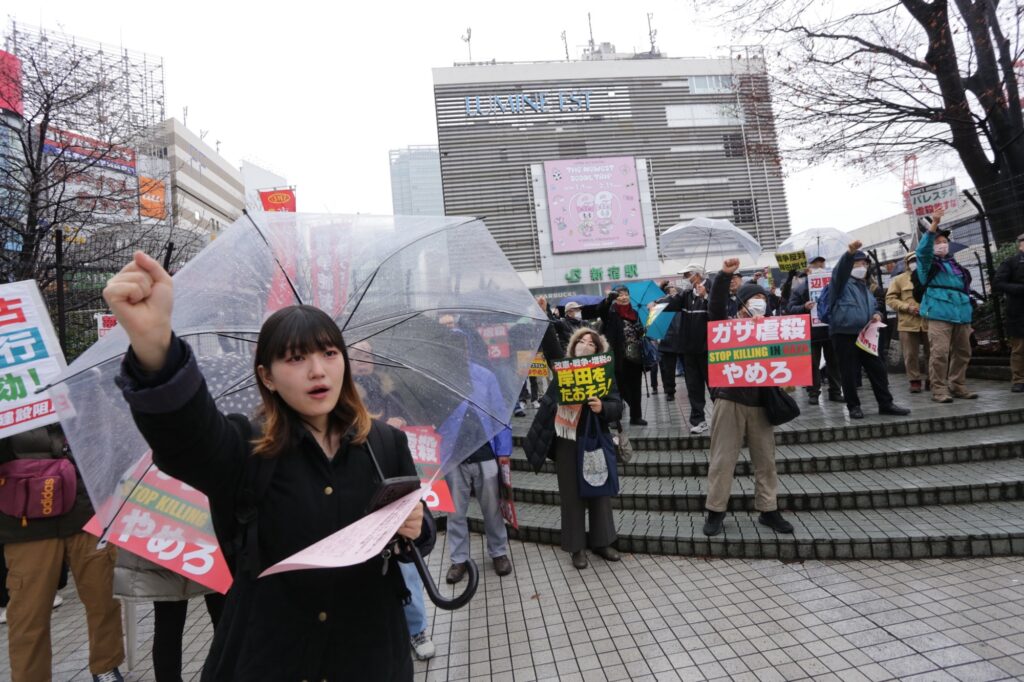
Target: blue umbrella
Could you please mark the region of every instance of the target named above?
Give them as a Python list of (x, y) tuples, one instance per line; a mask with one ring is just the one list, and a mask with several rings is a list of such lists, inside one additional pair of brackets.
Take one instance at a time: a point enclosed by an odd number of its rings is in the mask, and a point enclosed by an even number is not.
[(648, 280), (640, 282), (630, 282), (625, 285), (629, 292), (633, 306), (644, 315), (646, 315), (646, 307), (648, 303), (655, 301), (665, 296), (665, 293), (652, 281)]
[(656, 306), (652, 310), (648, 312), (645, 321), (647, 329), (647, 337), (657, 340), (662, 340), (666, 335), (674, 319), (678, 312), (663, 312), (659, 309), (664, 306)]

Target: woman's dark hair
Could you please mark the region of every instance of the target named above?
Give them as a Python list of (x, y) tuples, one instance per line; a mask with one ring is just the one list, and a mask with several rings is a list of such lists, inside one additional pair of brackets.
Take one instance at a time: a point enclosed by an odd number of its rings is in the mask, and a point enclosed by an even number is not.
[[(259, 366), (269, 370), (273, 362), (292, 354), (303, 354), (335, 348), (341, 351), (345, 367), (338, 403), (329, 415), (328, 432), (342, 432), (351, 428), (354, 443), (359, 444), (365, 442), (370, 430), (372, 419), (357, 391), (350, 369), (348, 351), (339, 328), (332, 318), (316, 307), (305, 305), (295, 305), (278, 310), (265, 321), (259, 333), (254, 359), (254, 370), (259, 378)], [(254, 454), (266, 457), (276, 457), (291, 446), (291, 425), (301, 418), (276, 392), (272, 392), (258, 379), (257, 384), (263, 402), (258, 414), (264, 423), (263, 435), (254, 441)]]
[(571, 337), (568, 343), (566, 352), (569, 357), (575, 357), (575, 349), (580, 340), (586, 336), (590, 336), (595, 348), (595, 353), (602, 353), (607, 352), (609, 345), (606, 339), (600, 334), (592, 329), (584, 327), (575, 331)]

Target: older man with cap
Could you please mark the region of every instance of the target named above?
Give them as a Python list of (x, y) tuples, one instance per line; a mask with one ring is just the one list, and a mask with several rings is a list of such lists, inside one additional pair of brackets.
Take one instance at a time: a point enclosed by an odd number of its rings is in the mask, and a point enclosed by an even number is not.
[(1003, 293), (1006, 299), (1006, 332), (1010, 342), (1011, 350), (1012, 393), (1024, 393), (1024, 232), (1017, 237), (1018, 251), (1001, 263), (993, 280), (993, 287), (995, 291)]
[(892, 279), (886, 295), (886, 304), (898, 314), (898, 329), (904, 362), (911, 393), (920, 393), (922, 389), (922, 381), (927, 378), (927, 370), (922, 374), (920, 362), (922, 355), (919, 351), (923, 345), (926, 364), (929, 350), (928, 337), (928, 321), (921, 316), (919, 303), (913, 298), (913, 283), (912, 276), (917, 268), (917, 253), (911, 252), (905, 255), (904, 260), (906, 266), (904, 271)]
[(864, 415), (857, 391), (857, 379), (862, 368), (866, 373), (882, 415), (906, 415), (910, 413), (909, 409), (896, 405), (889, 390), (886, 364), (880, 357), (857, 346), (856, 341), (861, 330), (872, 320), (879, 321), (883, 320), (880, 305), (866, 284), (868, 269), (868, 256), (860, 250), (862, 243), (855, 240), (849, 244), (847, 253), (843, 254), (833, 271), (829, 286), (830, 312), (829, 328), (831, 340), (839, 363), (844, 395), (850, 419), (863, 419)]
[(705, 389), (709, 388), (708, 379), (707, 336), (709, 282), (706, 278), (703, 266), (692, 263), (679, 273), (686, 277), (691, 288), (672, 297), (663, 312), (680, 312), (680, 339), (676, 345), (683, 360), (687, 393), (690, 409), (691, 434), (706, 434), (709, 429), (705, 416)]
[[(828, 326), (812, 326), (812, 385), (806, 388), (808, 401), (812, 405), (819, 404), (821, 388), (821, 359), (824, 354), (825, 361), (825, 372), (828, 378), (828, 399), (833, 402), (843, 402), (842, 387), (838, 364), (829, 335)], [(792, 287), (786, 306), (786, 312), (792, 315), (809, 313), (816, 304), (810, 299), (809, 276), (824, 269), (825, 257), (819, 256), (810, 261), (806, 277), (800, 278)]]

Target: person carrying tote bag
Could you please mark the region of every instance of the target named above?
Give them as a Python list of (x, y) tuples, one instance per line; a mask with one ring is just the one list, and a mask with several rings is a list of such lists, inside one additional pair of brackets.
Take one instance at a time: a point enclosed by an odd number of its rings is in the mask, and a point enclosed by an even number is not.
[[(588, 544), (596, 554), (608, 561), (618, 561), (621, 557), (613, 545), (617, 538), (609, 493), (601, 494), (595, 497), (584, 497), (580, 488), (581, 462), (580, 441), (585, 440), (589, 430), (591, 442), (602, 437), (604, 443), (611, 444), (610, 425), (618, 422), (622, 415), (622, 402), (614, 382), (605, 398), (592, 397), (583, 405), (559, 405), (558, 400), (558, 383), (553, 381), (544, 396), (524, 443), (524, 449), (535, 470), (539, 471), (546, 458), (555, 459), (561, 510), (561, 547), (572, 555), (573, 565), (580, 570), (588, 566), (585, 548)], [(608, 344), (604, 337), (589, 329), (580, 329), (570, 337), (567, 352), (568, 357), (580, 357), (608, 351)], [(611, 446), (612, 460), (607, 464), (608, 478), (614, 480), (617, 492), (617, 473), (614, 460), (614, 446)], [(590, 514), (590, 533), (586, 533), (586, 515)], [(608, 453), (607, 448), (601, 447), (601, 453)]]

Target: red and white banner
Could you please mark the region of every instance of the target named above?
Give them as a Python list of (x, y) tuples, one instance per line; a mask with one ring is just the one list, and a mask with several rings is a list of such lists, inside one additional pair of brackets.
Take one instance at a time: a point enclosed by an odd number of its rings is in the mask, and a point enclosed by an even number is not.
[(811, 324), (815, 327), (826, 327), (829, 326), (818, 317), (817, 303), (825, 287), (830, 283), (831, 277), (831, 273), (827, 271), (823, 271), (819, 273), (813, 273), (808, 276), (808, 288), (809, 300), (815, 304), (810, 311)]
[[(147, 452), (133, 469), (124, 484), (131, 492), (121, 511), (117, 513), (107, 539), (116, 546), (221, 593), (226, 593), (232, 582), (232, 576), (215, 536), (207, 498), (199, 491), (158, 470), (152, 463), (151, 452)], [(83, 529), (98, 537), (102, 536), (103, 528), (95, 515)]]
[(419, 476), (423, 483), (430, 483), (430, 489), (424, 494), (423, 498), (431, 512), (454, 512), (455, 508), (447, 482), (439, 477), (431, 483), (440, 468), (440, 453), (441, 437), (432, 426), (406, 426), (401, 429), (407, 436), (410, 451)]
[(291, 212), (296, 212), (297, 208), (295, 190), (293, 189), (277, 189), (275, 190), (260, 190), (259, 194), (264, 210), (270, 212), (278, 211)]
[(793, 315), (780, 317), (744, 318), (708, 322), (708, 337), (709, 382), (711, 387), (743, 387), (808, 386), (812, 384), (811, 364), (810, 319), (808, 315)]

